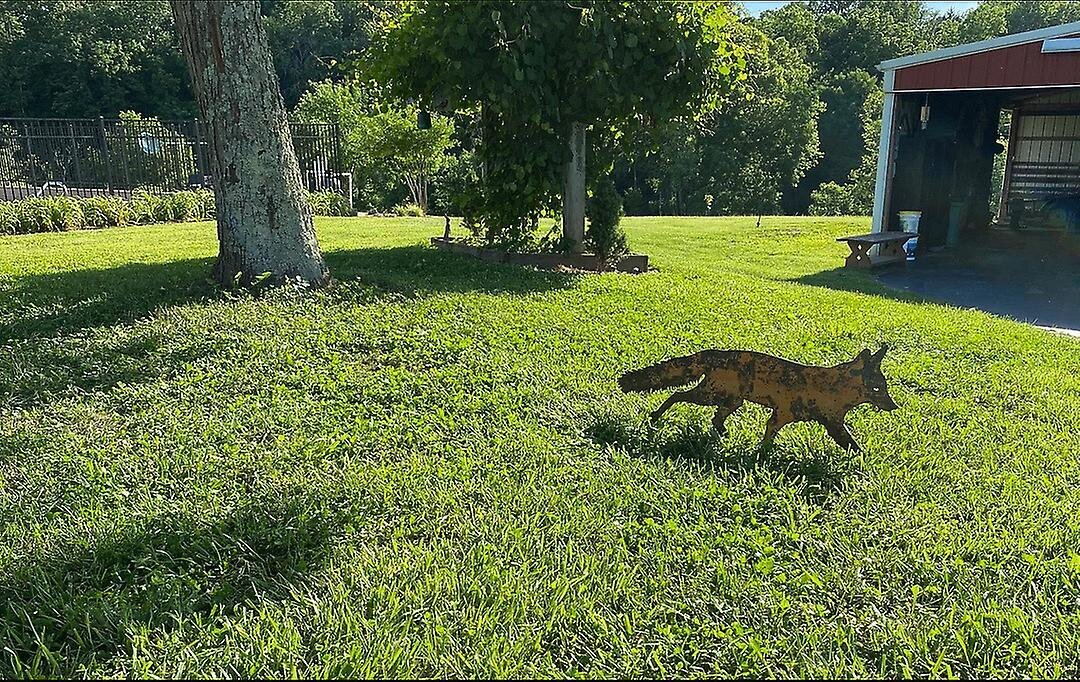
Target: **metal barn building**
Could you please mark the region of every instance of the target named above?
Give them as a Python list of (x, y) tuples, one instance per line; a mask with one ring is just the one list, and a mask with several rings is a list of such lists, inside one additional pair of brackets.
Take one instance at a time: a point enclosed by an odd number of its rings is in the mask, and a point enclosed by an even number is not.
[[(977, 238), (993, 224), (1070, 234), (1080, 233), (1080, 26), (1078, 22), (886, 61), (878, 66), (884, 73), (885, 96), (873, 212), (873, 232), (899, 230), (899, 211), (921, 211), (919, 249), (961, 244)], [(1012, 112), (999, 203), (991, 207), (995, 157), (1004, 150), (998, 141), (1003, 112)]]

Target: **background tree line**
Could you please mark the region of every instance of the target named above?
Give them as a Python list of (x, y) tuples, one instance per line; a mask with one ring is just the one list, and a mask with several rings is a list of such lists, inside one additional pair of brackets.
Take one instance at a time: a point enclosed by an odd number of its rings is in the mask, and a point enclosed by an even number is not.
[[(610, 158), (616, 187), (629, 214), (867, 213), (871, 202), (881, 98), (879, 62), (902, 55), (1080, 20), (1080, 3), (1055, 0), (984, 2), (964, 14), (933, 12), (916, 0), (812, 0), (788, 5), (754, 18), (735, 5), (737, 20), (727, 27), (745, 57), (744, 75), (721, 105), (674, 126), (641, 127), (640, 139), (621, 140)], [(260, 1), (286, 105), (297, 119), (338, 121), (345, 137), (346, 164), (354, 170), (357, 206), (380, 211), (409, 202), (432, 212), (454, 211), (454, 185), (472, 166), (469, 124), (434, 115), (430, 129), (418, 130), (416, 105), (396, 99), (364, 70), (365, 52), (404, 5), (356, 0)], [(63, 117), (114, 116), (126, 110), (164, 119), (194, 117), (196, 110), (167, 2), (118, 0), (35, 2), (0, 0), (0, 79), (5, 85), (0, 116)]]

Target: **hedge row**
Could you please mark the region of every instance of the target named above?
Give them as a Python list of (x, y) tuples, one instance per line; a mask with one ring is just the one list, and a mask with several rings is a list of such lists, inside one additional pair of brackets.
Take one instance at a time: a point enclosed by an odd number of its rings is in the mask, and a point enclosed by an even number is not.
[[(136, 191), (129, 200), (119, 197), (101, 197), (75, 198), (62, 196), (24, 199), (12, 202), (0, 202), (0, 235), (23, 234), (66, 231), (158, 223), (210, 220), (215, 217), (214, 193), (204, 189), (159, 195)], [(347, 199), (333, 192), (317, 192), (310, 195), (314, 213), (318, 215), (348, 215), (349, 211)]]

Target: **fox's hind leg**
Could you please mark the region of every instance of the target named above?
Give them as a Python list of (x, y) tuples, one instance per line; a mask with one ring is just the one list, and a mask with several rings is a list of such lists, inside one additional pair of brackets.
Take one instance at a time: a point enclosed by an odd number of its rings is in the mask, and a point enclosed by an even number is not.
[(761, 445), (762, 448), (767, 448), (771, 446), (779, 430), (793, 420), (790, 416), (785, 414), (779, 409), (774, 408), (772, 414), (767, 422), (764, 436)]
[(716, 402), (717, 408), (712, 420), (712, 424), (720, 436), (726, 435), (727, 432), (725, 422), (728, 417), (744, 403), (743, 399), (737, 396), (728, 394), (722, 397), (719, 402)]

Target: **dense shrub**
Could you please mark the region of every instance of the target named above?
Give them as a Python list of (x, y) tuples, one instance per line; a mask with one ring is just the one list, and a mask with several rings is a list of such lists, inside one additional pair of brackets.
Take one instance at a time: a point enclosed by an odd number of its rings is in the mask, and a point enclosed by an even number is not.
[(393, 215), (401, 217), (418, 217), (426, 215), (421, 205), (411, 202), (400, 204), (394, 207), (391, 212)]
[(14, 202), (0, 202), (0, 235), (6, 235), (15, 234), (18, 224), (17, 210)]
[(431, 215), (461, 215), (465, 212), (462, 207), (468, 203), (468, 194), (477, 182), (479, 166), (474, 154), (466, 149), (456, 154), (448, 156), (442, 165), (432, 178), (430, 201), (427, 212)]
[(823, 216), (833, 216), (854, 215), (859, 213), (855, 208), (856, 200), (853, 194), (853, 185), (848, 184), (842, 185), (835, 182), (828, 182), (821, 185), (811, 193), (811, 201), (809, 209), (810, 215)]
[(349, 204), (348, 198), (338, 192), (330, 191), (320, 191), (318, 192), (313, 192), (308, 195), (315, 215), (324, 216), (342, 216), (355, 215)]
[[(0, 235), (24, 234), (170, 222), (202, 221), (214, 219), (216, 214), (215, 195), (210, 189), (182, 191), (164, 195), (152, 193), (144, 189), (137, 189), (128, 200), (121, 197), (92, 197), (88, 198), (56, 197), (30, 198), (12, 202), (0, 202)], [(352, 215), (346, 198), (334, 192), (317, 192), (309, 195), (315, 215), (337, 216)]]
[(207, 190), (196, 190), (194, 193), (196, 198), (198, 214), (207, 220), (213, 220), (216, 216), (216, 203), (213, 191)]
[(88, 228), (97, 228), (115, 226), (124, 226), (130, 223), (131, 210), (128, 202), (119, 197), (92, 197), (83, 199), (78, 202), (82, 210), (84, 226)]
[(585, 238), (586, 246), (606, 262), (612, 261), (627, 252), (627, 238), (619, 225), (623, 207), (622, 201), (610, 176), (599, 180), (595, 189), (591, 192), (586, 205), (586, 212), (589, 222)]
[(32, 198), (7, 204), (0, 215), (0, 230), (5, 234), (18, 234), (38, 232), (68, 231), (82, 229), (85, 224), (82, 208), (77, 200), (64, 197), (49, 197), (45, 198)]
[(205, 216), (198, 216), (197, 211), (199, 205), (195, 198), (194, 193), (189, 191), (184, 191), (166, 196), (163, 201), (165, 221), (172, 222), (183, 222), (191, 220), (202, 220)]

